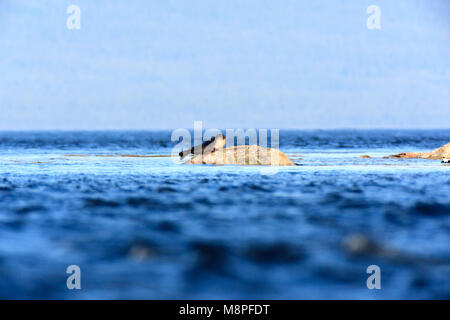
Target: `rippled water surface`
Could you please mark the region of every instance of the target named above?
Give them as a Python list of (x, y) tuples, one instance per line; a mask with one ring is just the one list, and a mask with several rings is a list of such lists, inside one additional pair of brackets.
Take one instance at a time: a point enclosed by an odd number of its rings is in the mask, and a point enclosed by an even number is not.
[[(281, 131), (280, 148), (299, 165), (280, 168), (277, 174), (267, 174), (256, 166), (223, 166), (177, 165), (168, 157), (136, 157), (136, 155), (169, 155), (175, 143), (170, 141), (170, 132), (0, 132), (0, 298), (78, 299), (83, 298), (270, 298), (274, 299), (343, 298), (375, 299), (382, 298), (450, 298), (450, 167), (437, 160), (405, 159), (384, 159), (383, 156), (399, 152), (431, 150), (450, 142), (450, 130), (429, 131)], [(81, 266), (82, 290), (67, 290), (66, 267), (73, 264)], [(373, 263), (381, 267), (382, 290), (368, 290), (366, 268)]]

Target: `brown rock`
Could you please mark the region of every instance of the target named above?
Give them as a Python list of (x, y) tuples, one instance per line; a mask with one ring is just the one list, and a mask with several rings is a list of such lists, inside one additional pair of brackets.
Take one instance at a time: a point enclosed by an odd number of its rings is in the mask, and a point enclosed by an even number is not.
[(240, 146), (230, 147), (222, 149), (206, 154), (200, 154), (195, 156), (186, 163), (195, 164), (208, 164), (223, 165), (227, 164), (242, 165), (263, 165), (286, 166), (293, 166), (295, 165), (286, 154), (276, 149), (268, 148), (264, 148), (256, 145), (244, 146)]
[(397, 154), (388, 156), (387, 158), (414, 158), (433, 159), (437, 160), (435, 159), (449, 158), (450, 156), (450, 143), (429, 152), (421, 152), (401, 153)]
[(361, 155), (360, 158), (371, 158), (371, 156), (367, 155)]

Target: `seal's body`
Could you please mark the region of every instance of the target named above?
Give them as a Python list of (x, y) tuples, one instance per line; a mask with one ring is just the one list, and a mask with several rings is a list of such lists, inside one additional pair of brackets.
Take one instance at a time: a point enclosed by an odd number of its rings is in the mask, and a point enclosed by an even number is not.
[(225, 145), (226, 141), (225, 136), (221, 135), (223, 134), (219, 134), (215, 137), (212, 137), (210, 141), (206, 141), (201, 145), (195, 146), (190, 149), (182, 151), (179, 154), (180, 158), (182, 159), (188, 155), (191, 154), (195, 155), (200, 154), (208, 154), (216, 151), (222, 149)]

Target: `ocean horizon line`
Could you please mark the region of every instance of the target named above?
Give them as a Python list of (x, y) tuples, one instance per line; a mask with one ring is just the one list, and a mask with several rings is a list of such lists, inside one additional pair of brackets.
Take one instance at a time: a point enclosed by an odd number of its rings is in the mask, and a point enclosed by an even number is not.
[[(234, 129), (232, 130), (241, 129), (245, 130), (250, 129), (262, 130), (260, 129), (278, 129), (281, 131), (303, 131), (307, 132), (320, 131), (445, 131), (450, 130), (450, 127), (420, 128), (421, 127), (401, 128), (395, 128), (391, 127), (381, 128), (383, 127), (375, 128), (359, 128), (355, 127), (331, 128), (287, 128), (265, 127), (244, 127), (224, 128), (206, 127), (202, 130), (215, 129), (221, 130)], [(178, 128), (157, 128), (141, 129), (137, 128), (123, 129), (0, 129), (0, 133), (19, 132), (95, 132), (160, 132), (171, 131), (182, 128), (193, 131), (193, 127), (182, 127)]]

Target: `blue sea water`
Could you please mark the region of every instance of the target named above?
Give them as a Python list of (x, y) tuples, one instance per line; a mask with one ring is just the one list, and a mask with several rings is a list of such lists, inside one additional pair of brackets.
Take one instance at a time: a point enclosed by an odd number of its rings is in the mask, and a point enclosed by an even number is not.
[[(376, 130), (370, 131), (345, 130), (341, 131), (280, 131), (280, 148), (296, 162), (297, 166), (280, 168), (276, 174), (263, 174), (258, 166), (175, 165), (170, 157), (136, 157), (136, 155), (169, 155), (175, 143), (170, 141), (171, 131), (51, 132), (0, 132), (0, 298), (81, 299), (212, 299), (225, 298), (248, 299), (392, 299), (403, 298), (450, 299), (450, 167), (437, 160), (407, 159), (384, 159), (383, 156), (400, 152), (431, 150), (450, 142), (450, 130)], [(81, 290), (68, 290), (66, 269), (70, 264), (81, 267)], [(368, 265), (378, 265), (381, 270), (381, 290), (369, 290), (366, 285)]]

